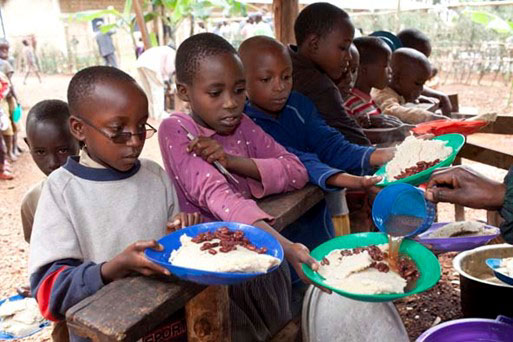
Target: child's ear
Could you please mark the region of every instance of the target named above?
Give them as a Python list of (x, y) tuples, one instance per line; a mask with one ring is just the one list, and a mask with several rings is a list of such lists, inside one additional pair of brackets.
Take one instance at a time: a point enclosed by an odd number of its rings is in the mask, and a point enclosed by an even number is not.
[(177, 90), (177, 94), (180, 100), (184, 101), (185, 102), (190, 102), (187, 85), (186, 85), (182, 83), (178, 83), (176, 84)]
[(75, 116), (71, 115), (69, 121), (69, 125), (71, 133), (79, 142), (83, 142), (85, 140), (85, 136), (83, 132), (84, 128), (84, 124), (83, 123), (80, 119)]
[(314, 34), (310, 34), (306, 39), (304, 43), (307, 47), (308, 49), (311, 53), (315, 53), (318, 50), (319, 46), (319, 42), (320, 38), (318, 35)]

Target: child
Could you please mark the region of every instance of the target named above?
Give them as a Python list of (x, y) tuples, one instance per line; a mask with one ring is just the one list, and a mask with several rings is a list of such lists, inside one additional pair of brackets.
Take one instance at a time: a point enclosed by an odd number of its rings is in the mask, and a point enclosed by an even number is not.
[[(78, 141), (71, 134), (68, 123), (70, 115), (67, 103), (59, 100), (45, 100), (38, 103), (32, 107), (27, 116), (25, 141), (28, 146), (33, 159), (40, 170), (47, 176), (52, 172), (66, 163), (68, 156), (78, 155), (79, 147)], [(21, 216), (25, 242), (30, 243), (30, 239), (34, 216), (41, 193), (43, 187), (45, 183), (46, 179), (32, 187), (24, 196), (21, 207)], [(64, 322), (58, 322), (54, 327), (52, 333), (52, 341), (68, 341), (69, 339), (67, 328)], [(18, 292), (24, 296), (30, 296), (30, 288), (23, 286), (18, 289)]]
[(397, 117), (382, 114), (382, 111), (372, 99), (370, 93), (372, 88), (381, 89), (385, 88), (388, 84), (390, 79), (390, 63), (391, 51), (387, 44), (381, 39), (373, 37), (358, 37), (353, 41), (361, 57), (357, 69), (357, 77), (355, 86), (351, 90), (350, 94), (345, 99), (344, 104), (344, 108), (348, 114), (356, 118), (357, 122), (363, 127), (367, 136), (371, 137), (371, 141), (375, 142), (402, 141), (409, 133), (410, 125), (404, 125)]
[(392, 79), (390, 85), (382, 89), (374, 89), (371, 93), (372, 97), (376, 103), (382, 110), (384, 114), (395, 116), (403, 122), (411, 124), (416, 124), (427, 121), (442, 119), (447, 119), (444, 116), (435, 114), (426, 110), (419, 108), (409, 108), (404, 106), (406, 102), (414, 102), (420, 95), (423, 89), (424, 83), (431, 77), (431, 65), (426, 56), (416, 50), (409, 48), (401, 48), (394, 51), (391, 62), (392, 72)]
[[(292, 90), (292, 63), (286, 47), (272, 38), (257, 36), (244, 41), (239, 49), (246, 74), (248, 100), (244, 112), (281, 144), (298, 156), (308, 170), (310, 181), (326, 191), (335, 191), (343, 188), (367, 190), (380, 181), (381, 177), (360, 177), (366, 174), (370, 174), (373, 166), (381, 165), (390, 160), (394, 152), (390, 149), (377, 149), (349, 143), (340, 132), (328, 126), (320, 116), (314, 104), (305, 96)], [(334, 237), (330, 216), (324, 204), (314, 207), (318, 214), (311, 210), (309, 215), (314, 221), (304, 225), (302, 230), (294, 225), (293, 229), (282, 232), (291, 240), (304, 243), (308, 248), (314, 248), (321, 243)], [(318, 225), (322, 229), (312, 229)], [(323, 217), (323, 212), (329, 215)]]
[(347, 68), (343, 72), (343, 74), (341, 78), (335, 82), (338, 88), (343, 99), (350, 95), (351, 90), (354, 86), (356, 82), (358, 73), (358, 69), (360, 58), (359, 52), (354, 44), (351, 44), (350, 51), (350, 60)]
[(42, 81), (38, 71), (38, 68), (34, 51), (32, 47), (29, 43), (28, 40), (22, 40), (22, 44), (24, 45), (22, 51), (24, 57), (26, 69), (27, 70), (23, 83), (26, 84), (26, 81), (28, 77), (31, 72), (34, 72), (38, 79), (39, 79), (40, 84)]
[[(244, 111), (269, 134), (299, 157), (309, 172), (310, 181), (324, 189), (335, 188), (346, 188), (360, 189), (367, 188), (380, 181), (380, 177), (367, 178), (359, 176), (369, 173), (373, 167), (386, 163), (393, 155), (393, 149), (376, 149), (372, 147), (365, 147), (349, 143), (342, 134), (327, 125), (319, 115), (313, 103), (305, 96), (292, 90), (292, 63), (285, 46), (272, 38), (261, 36), (256, 36), (243, 42), (239, 50), (246, 74), (248, 101)], [(353, 177), (345, 172), (359, 175)]]
[(8, 108), (8, 113), (11, 123), (9, 129), (3, 132), (2, 131), (7, 151), (7, 155), (11, 161), (16, 161), (19, 155), (22, 151), (17, 142), (17, 134), (19, 130), (18, 124), (13, 122), (12, 117), (16, 106), (19, 102), (12, 82), (12, 76), (14, 73), (14, 69), (8, 59), (10, 46), (7, 40), (3, 38), (0, 41), (0, 71), (6, 75), (9, 81), (10, 90), (6, 97)]
[[(176, 58), (177, 96), (190, 104), (191, 114), (176, 113), (162, 122), (159, 134), (159, 141), (165, 166), (176, 187), (181, 206), (184, 212), (198, 210), (209, 220), (235, 221), (258, 226), (276, 237), (283, 247), (287, 259), (303, 279), (307, 279), (300, 268), (303, 262), (316, 269), (320, 265), (310, 257), (307, 247), (289, 241), (271, 227), (274, 218), (261, 210), (253, 199), (273, 194), (302, 188), (308, 180), (307, 172), (298, 159), (277, 143), (243, 113), (245, 98), (245, 81), (242, 64), (234, 48), (223, 38), (211, 33), (201, 33), (186, 39), (178, 49)], [(232, 341), (267, 341), (291, 318), (290, 305), (290, 278), (286, 262), (276, 271), (240, 285), (231, 286), (229, 292), (231, 300), (230, 309), (232, 333)], [(229, 181), (211, 164), (216, 160), (232, 173), (239, 183)], [(188, 141), (186, 129), (196, 137), (192, 142)]]
[[(47, 176), (66, 163), (68, 156), (78, 155), (79, 149), (78, 141), (74, 138), (70, 131), (68, 121), (70, 116), (67, 103), (59, 100), (44, 100), (32, 107), (28, 114), (26, 124), (26, 136), (25, 141), (29, 147), (33, 160), (41, 171)], [(29, 244), (35, 212), (46, 178), (32, 187), (25, 195), (22, 201), (21, 210), (21, 214), (24, 238)]]
[(417, 29), (413, 28), (409, 28), (401, 31), (397, 34), (397, 38), (401, 41), (403, 47), (412, 48), (424, 54), (428, 58), (430, 57), (432, 50), (430, 39), (421, 31)]
[[(3, 137), (8, 136), (8, 132), (12, 132), (12, 124), (9, 117), (9, 106), (6, 98), (10, 91), (10, 83), (6, 75), (2, 72), (0, 72), (0, 130)], [(9, 154), (7, 147), (5, 145), (2, 137), (0, 137), (0, 180), (12, 180), (14, 177), (11, 171), (7, 158)]]
[[(419, 30), (412, 28), (408, 28), (410, 29), (405, 29), (399, 32), (397, 35), (401, 42), (403, 47), (412, 48), (424, 54), (428, 58), (430, 57), (432, 50), (431, 43), (429, 37)], [(421, 94), (428, 97), (439, 99), (440, 103), (439, 105), (443, 115), (449, 115), (452, 111), (452, 106), (450, 101), (447, 95), (439, 91), (438, 91), (425, 86)]]
[[(170, 275), (167, 270), (147, 260), (143, 253), (145, 248), (162, 249), (155, 240), (166, 233), (166, 224), (178, 211), (176, 193), (163, 169), (153, 161), (139, 159), (145, 140), (155, 134), (155, 129), (148, 124), (148, 104), (145, 94), (132, 78), (121, 70), (109, 67), (97, 66), (81, 70), (71, 80), (68, 90), (71, 134), (85, 145), (79, 157), (71, 157), (63, 166), (51, 173), (43, 188), (35, 216), (30, 246), (29, 268), (31, 291), (37, 300), (43, 316), (51, 320), (63, 320), (67, 309), (96, 292), (106, 284), (135, 272), (145, 275), (158, 274)], [(78, 336), (70, 335), (71, 341), (86, 341)]]
[(350, 60), (349, 50), (354, 36), (354, 27), (345, 11), (333, 5), (326, 3), (314, 3), (304, 8), (297, 18), (294, 27), (297, 46), (291, 46), (289, 51), (291, 55), (293, 66), (293, 89), (308, 97), (312, 100), (327, 124), (341, 132), (350, 142), (362, 145), (370, 145), (370, 141), (356, 121), (347, 115), (343, 108), (343, 99), (334, 80), (340, 79)]

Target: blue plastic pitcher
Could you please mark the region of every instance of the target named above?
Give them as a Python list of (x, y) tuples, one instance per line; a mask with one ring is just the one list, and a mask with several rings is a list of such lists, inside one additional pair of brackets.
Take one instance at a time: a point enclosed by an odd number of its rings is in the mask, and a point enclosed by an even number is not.
[[(434, 221), (435, 215), (435, 208), (433, 204), (425, 200), (423, 191), (409, 184), (401, 183), (388, 186), (379, 192), (374, 201), (372, 209), (372, 217), (375, 224), (379, 230), (392, 235), (410, 237), (415, 236), (425, 231), (431, 226)], [(391, 229), (402, 229), (402, 232), (394, 231), (393, 235)]]

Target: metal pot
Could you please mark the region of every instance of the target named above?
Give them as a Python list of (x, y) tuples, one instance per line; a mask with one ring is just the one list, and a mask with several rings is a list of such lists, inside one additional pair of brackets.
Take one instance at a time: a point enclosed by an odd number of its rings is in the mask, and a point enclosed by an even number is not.
[(384, 341), (405, 342), (409, 341), (407, 333), (399, 315), (392, 302), (376, 303), (357, 301), (334, 294), (329, 295), (310, 285), (304, 297), (302, 313), (302, 332), (303, 342), (343, 342), (350, 341), (367, 342)]
[(464, 317), (494, 318), (500, 315), (513, 317), (513, 305), (510, 305), (513, 294), (513, 286), (508, 285), (498, 280), (490, 269), (485, 265), (485, 260), (489, 258), (500, 258), (513, 257), (513, 246), (508, 244), (500, 244), (494, 245), (484, 246), (458, 254), (453, 261), (453, 266), (460, 276), (460, 286), (461, 306)]

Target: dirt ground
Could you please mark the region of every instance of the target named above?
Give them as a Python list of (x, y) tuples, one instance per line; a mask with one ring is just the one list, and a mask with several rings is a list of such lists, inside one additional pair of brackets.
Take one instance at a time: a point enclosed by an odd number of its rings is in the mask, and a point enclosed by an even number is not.
[[(19, 209), (23, 195), (32, 185), (45, 177), (36, 167), (28, 153), (23, 153), (20, 159), (12, 164), (16, 178), (11, 181), (0, 181), (0, 243), (2, 254), (0, 261), (0, 299), (16, 294), (15, 287), (28, 283), (27, 273), (28, 246), (23, 239)], [(443, 321), (460, 317), (459, 302), (459, 284), (451, 266), (452, 254), (445, 254), (440, 259), (443, 269), (442, 281), (430, 292), (408, 298), (397, 304), (410, 335), (413, 339), (430, 326), (439, 317)], [(447, 83), (439, 88), (445, 91), (459, 94), (460, 106), (476, 107), (480, 113), (492, 111), (513, 114), (513, 106), (505, 106), (509, 88), (498, 82), (491, 85), (490, 81), (484, 80), (482, 86), (453, 84)], [(28, 85), (23, 85), (19, 77), (14, 77), (14, 83), (26, 114), (30, 107), (42, 99), (57, 98), (65, 100), (70, 75), (45, 75), (41, 84), (34, 78), (28, 80)], [(157, 138), (148, 139), (142, 156), (161, 162)], [(485, 141), (493, 146), (507, 146), (513, 142), (513, 138), (503, 136), (492, 139), (487, 135), (477, 135), (470, 138)], [(505, 171), (479, 164), (463, 161), (467, 164), (471, 164), (487, 176), (500, 180), (504, 177)], [(454, 211), (451, 205), (439, 205), (439, 221), (454, 221)], [(24, 341), (50, 341), (50, 328), (43, 331)], [(466, 210), (467, 218), (486, 220), (486, 212), (476, 210)], [(26, 147), (22, 141), (21, 146)]]

